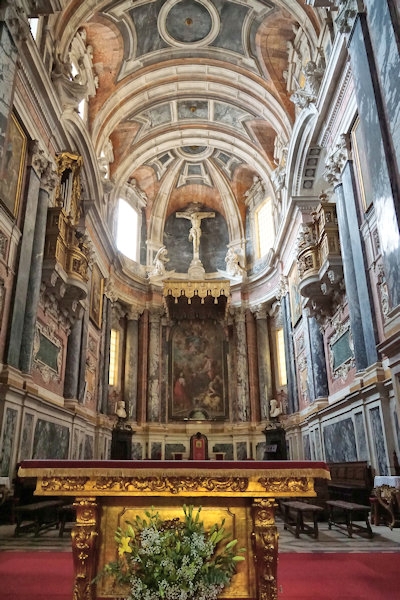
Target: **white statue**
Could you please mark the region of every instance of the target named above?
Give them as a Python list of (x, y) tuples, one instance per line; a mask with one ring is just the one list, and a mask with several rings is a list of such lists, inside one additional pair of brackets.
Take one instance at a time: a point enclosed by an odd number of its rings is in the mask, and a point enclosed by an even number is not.
[(278, 401), (275, 399), (271, 399), (270, 402), (270, 418), (277, 418), (281, 413), (282, 415), (282, 408), (280, 404), (278, 406)]
[(126, 409), (125, 406), (125, 402), (121, 400), (118, 400), (116, 403), (115, 412), (119, 419), (126, 419), (127, 417)]
[(165, 274), (165, 267), (166, 263), (170, 260), (167, 256), (168, 251), (166, 247), (162, 246), (158, 251), (153, 261), (154, 266), (150, 274), (152, 276), (157, 276)]
[(239, 257), (232, 247), (229, 247), (227, 254), (225, 258), (227, 272), (234, 277), (238, 277), (243, 275), (245, 273), (245, 269), (240, 265)]
[(215, 218), (215, 212), (193, 212), (192, 214), (180, 212), (176, 214), (176, 218), (188, 218), (191, 222), (191, 227), (189, 233), (189, 241), (193, 241), (193, 254), (194, 260), (199, 260), (199, 252), (201, 232), (201, 220), (207, 218)]

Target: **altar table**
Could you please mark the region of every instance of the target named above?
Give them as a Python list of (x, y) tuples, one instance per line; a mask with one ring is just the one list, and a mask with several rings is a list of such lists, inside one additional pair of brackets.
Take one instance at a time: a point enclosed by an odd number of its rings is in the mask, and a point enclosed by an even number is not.
[(96, 584), (92, 581), (106, 563), (116, 558), (115, 530), (127, 520), (134, 520), (137, 515), (143, 516), (145, 511), (153, 507), (166, 519), (181, 517), (183, 504), (202, 507), (201, 517), (206, 528), (225, 519), (225, 528), (238, 542), (238, 547), (247, 547), (246, 560), (240, 563), (230, 586), (223, 591), (221, 598), (233, 600), (277, 600), (278, 535), (274, 515), (277, 498), (315, 497), (314, 480), (318, 478), (330, 479), (329, 470), (324, 462), (296, 461), (112, 461), (26, 460), (21, 465), (18, 473), (20, 477), (37, 477), (35, 495), (73, 497), (76, 510), (76, 524), (72, 532), (72, 547), (75, 574), (73, 600), (97, 600), (123, 597), (123, 591), (113, 588), (110, 579), (102, 578)]

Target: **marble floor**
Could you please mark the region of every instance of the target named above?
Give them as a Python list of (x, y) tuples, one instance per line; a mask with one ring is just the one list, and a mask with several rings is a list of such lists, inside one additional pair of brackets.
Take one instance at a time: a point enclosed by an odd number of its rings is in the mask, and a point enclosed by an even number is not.
[[(319, 536), (317, 540), (305, 534), (301, 534), (297, 540), (290, 531), (285, 531), (280, 516), (277, 516), (277, 524), (279, 535), (279, 552), (292, 552), (313, 553), (330, 552), (334, 553), (347, 552), (400, 552), (400, 528), (390, 529), (386, 526), (371, 526), (374, 534), (372, 539), (355, 535), (351, 539), (343, 532), (334, 528), (329, 531), (327, 522), (319, 522)], [(66, 532), (62, 538), (59, 537), (58, 531), (55, 527), (42, 533), (37, 538), (31, 533), (20, 534), (18, 537), (14, 537), (15, 525), (0, 525), (0, 551), (54, 551), (71, 551), (71, 542), (70, 533)]]

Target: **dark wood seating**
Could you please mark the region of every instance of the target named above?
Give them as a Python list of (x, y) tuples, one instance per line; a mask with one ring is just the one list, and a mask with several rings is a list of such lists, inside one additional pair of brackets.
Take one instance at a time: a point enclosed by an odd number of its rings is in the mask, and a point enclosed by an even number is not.
[(63, 500), (43, 500), (45, 501), (36, 502), (25, 505), (16, 506), (14, 510), (16, 525), (14, 535), (17, 536), (22, 532), (26, 532), (33, 531), (35, 536), (38, 536), (40, 532), (53, 526), (58, 526), (58, 510), (63, 504)]
[[(370, 506), (339, 500), (330, 500), (326, 502), (329, 509), (329, 516), (328, 525), (330, 530), (333, 525), (342, 530), (347, 532), (348, 536), (351, 538), (354, 532), (360, 534), (367, 533), (371, 539), (373, 535), (369, 520), (369, 514), (371, 510)], [(364, 526), (354, 522), (355, 517), (365, 520), (366, 526)]]
[(75, 522), (76, 518), (76, 512), (74, 504), (66, 504), (59, 508), (58, 512), (59, 520), (59, 537), (63, 537), (64, 533), (67, 531), (71, 531), (72, 527), (67, 528), (67, 524), (71, 524)]
[(330, 471), (331, 479), (328, 483), (329, 500), (341, 500), (367, 505), (373, 488), (373, 475), (372, 470), (366, 461), (350, 461), (352, 462), (328, 463)]
[[(301, 532), (312, 536), (316, 539), (318, 538), (318, 515), (323, 512), (323, 508), (303, 501), (292, 500), (290, 501), (281, 501), (281, 507), (283, 508), (284, 528), (295, 534), (295, 538), (299, 538)], [(312, 519), (313, 525), (306, 524), (304, 520), (307, 515), (310, 515)]]

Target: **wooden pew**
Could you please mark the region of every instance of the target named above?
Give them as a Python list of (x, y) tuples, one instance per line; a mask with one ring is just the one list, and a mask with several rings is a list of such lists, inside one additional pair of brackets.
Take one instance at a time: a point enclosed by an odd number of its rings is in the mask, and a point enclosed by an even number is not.
[(373, 488), (373, 474), (371, 468), (366, 461), (352, 461), (350, 462), (327, 463), (331, 473), (331, 479), (328, 483), (329, 500), (341, 500), (367, 505)]
[[(284, 528), (294, 533), (295, 537), (299, 538), (301, 532), (312, 536), (316, 539), (318, 538), (318, 515), (323, 512), (323, 508), (319, 506), (302, 501), (294, 500), (292, 501), (281, 501), (280, 504), (283, 508), (284, 522)], [(312, 526), (308, 525), (304, 520), (310, 514), (314, 525)]]
[[(369, 513), (372, 507), (351, 502), (336, 500), (326, 501), (330, 511), (328, 525), (330, 530), (333, 525), (342, 530), (346, 531), (350, 539), (354, 533), (367, 533), (371, 539), (373, 535), (369, 520)], [(365, 527), (353, 521), (357, 515), (364, 519), (366, 524)]]

